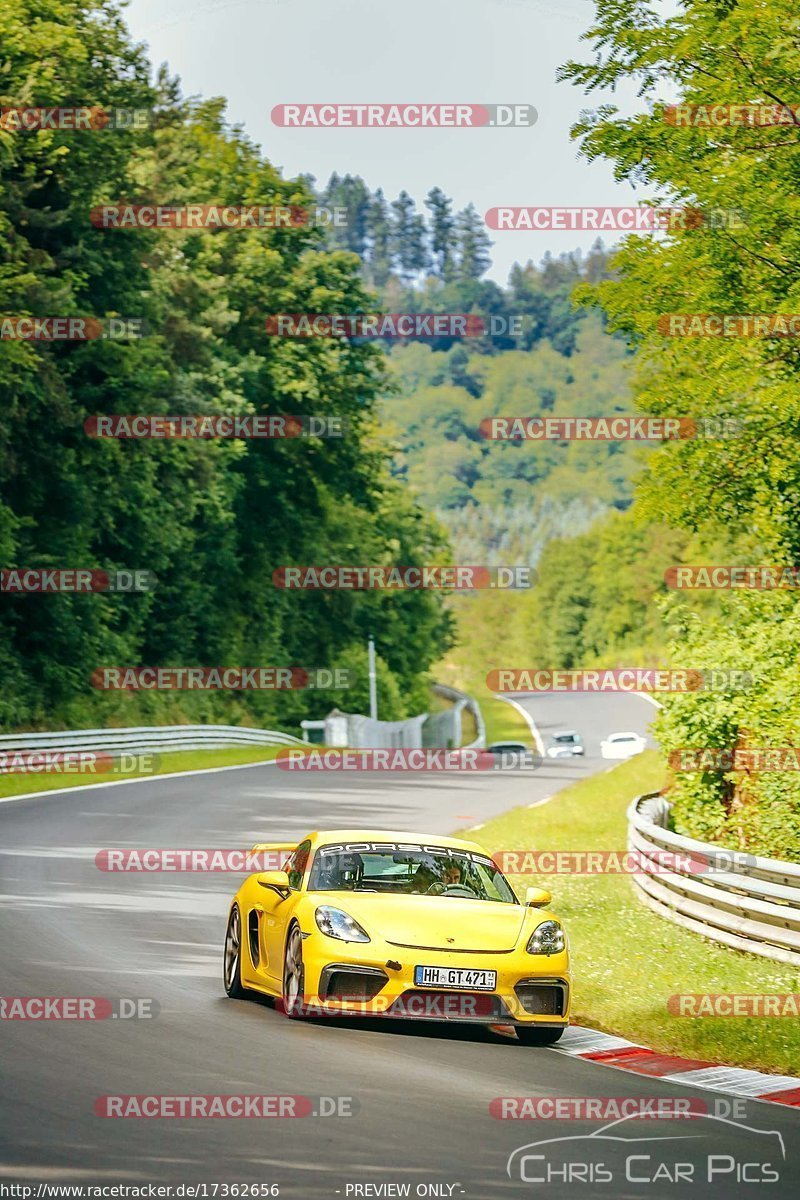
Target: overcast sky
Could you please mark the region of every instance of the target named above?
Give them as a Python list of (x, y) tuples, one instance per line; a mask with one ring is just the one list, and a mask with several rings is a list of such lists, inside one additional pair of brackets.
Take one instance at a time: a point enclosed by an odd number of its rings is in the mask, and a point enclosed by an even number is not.
[[(583, 107), (595, 107), (601, 100), (555, 78), (557, 67), (571, 56), (591, 56), (591, 49), (578, 41), (595, 13), (592, 0), (405, 0), (395, 4), (382, 0), (171, 0), (132, 0), (126, 16), (134, 38), (147, 42), (153, 63), (167, 62), (187, 94), (225, 95), (231, 121), (240, 122), (287, 177), (310, 171), (322, 183), (334, 172), (360, 174), (372, 189), (381, 186), (390, 200), (405, 187), (421, 206), (428, 189), (439, 184), (460, 209), (472, 200), (481, 215), (493, 206), (629, 204), (645, 197), (614, 181), (609, 164), (580, 160), (568, 129)], [(529, 103), (539, 111), (533, 128), (491, 129), (290, 129), (271, 124), (272, 106), (291, 102), (406, 102)], [(591, 245), (593, 234), (566, 231), (493, 233), (491, 277), (504, 283), (512, 263)], [(632, 91), (617, 101), (627, 108), (635, 103)]]

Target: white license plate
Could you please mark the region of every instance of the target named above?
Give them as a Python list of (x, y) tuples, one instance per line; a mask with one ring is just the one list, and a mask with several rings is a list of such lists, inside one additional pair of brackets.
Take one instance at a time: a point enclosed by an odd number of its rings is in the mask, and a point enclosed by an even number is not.
[(414, 986), (465, 989), (483, 991), (491, 991), (496, 988), (497, 971), (429, 966), (415, 966)]

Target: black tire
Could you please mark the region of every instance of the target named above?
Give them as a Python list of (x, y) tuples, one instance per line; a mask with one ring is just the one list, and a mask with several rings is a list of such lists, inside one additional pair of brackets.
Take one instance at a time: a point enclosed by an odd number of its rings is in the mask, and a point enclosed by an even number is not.
[(230, 998), (239, 999), (247, 998), (251, 993), (242, 985), (241, 978), (242, 930), (241, 916), (237, 903), (231, 909), (225, 938), (223, 958), (223, 982), (226, 993)]
[(543, 1046), (553, 1045), (561, 1038), (565, 1027), (516, 1026), (517, 1039), (524, 1045)]
[(304, 967), (302, 955), (302, 935), (299, 927), (296, 923), (291, 926), (287, 938), (284, 957), (282, 1000), (282, 1008), (288, 1018), (298, 1020), (304, 1016), (305, 1001), (304, 990)]

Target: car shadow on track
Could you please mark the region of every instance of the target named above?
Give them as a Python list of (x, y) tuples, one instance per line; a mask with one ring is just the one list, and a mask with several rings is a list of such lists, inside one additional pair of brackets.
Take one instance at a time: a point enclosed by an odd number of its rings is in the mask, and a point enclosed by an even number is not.
[[(516, 1040), (512, 1027), (425, 1020), (401, 1018), (342, 1016), (337, 1014), (326, 1017), (308, 1017), (290, 1023), (298, 1027), (320, 1029), (341, 1028), (355, 1031), (380, 1033), (392, 1036), (428, 1038), (444, 1041), (473, 1042), (482, 1044)], [(273, 998), (262, 995), (254, 995), (244, 1000), (232, 1001), (223, 997), (219, 1003), (242, 1005), (264, 1009), (276, 1020), (289, 1021)]]

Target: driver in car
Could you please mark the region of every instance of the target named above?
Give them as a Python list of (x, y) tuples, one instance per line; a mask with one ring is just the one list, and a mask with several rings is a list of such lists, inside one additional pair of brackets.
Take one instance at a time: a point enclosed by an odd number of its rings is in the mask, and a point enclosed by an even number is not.
[(466, 873), (461, 863), (454, 859), (449, 859), (444, 862), (439, 880), (431, 885), (428, 890), (430, 894), (441, 894), (452, 888), (457, 888), (461, 890), (474, 891), (469, 882), (465, 877)]
[(361, 855), (356, 853), (344, 853), (336, 855), (332, 855), (324, 864), (319, 877), (319, 886), (321, 890), (353, 890), (357, 889), (363, 877), (364, 864)]

